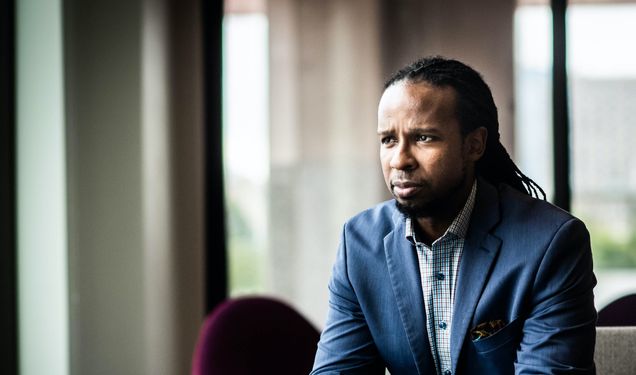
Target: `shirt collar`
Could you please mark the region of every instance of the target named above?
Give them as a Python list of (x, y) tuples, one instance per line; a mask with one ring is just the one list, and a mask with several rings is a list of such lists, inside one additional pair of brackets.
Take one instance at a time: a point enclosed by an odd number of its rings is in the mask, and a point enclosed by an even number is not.
[[(444, 237), (450, 233), (460, 238), (465, 238), (468, 228), (470, 222), (470, 218), (475, 204), (475, 200), (477, 187), (476, 179), (473, 183), (469, 196), (462, 209), (453, 221), (442, 237)], [(414, 221), (410, 216), (406, 216), (405, 223), (405, 237), (412, 243), (416, 243), (417, 241), (415, 234)]]

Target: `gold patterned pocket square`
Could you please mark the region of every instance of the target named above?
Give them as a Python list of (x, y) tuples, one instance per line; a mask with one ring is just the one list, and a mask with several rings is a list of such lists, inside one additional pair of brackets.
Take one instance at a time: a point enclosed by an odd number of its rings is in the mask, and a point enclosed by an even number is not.
[(493, 335), (506, 326), (506, 322), (498, 319), (499, 320), (494, 320), (478, 324), (478, 325), (471, 329), (471, 337), (472, 341), (478, 341), (484, 339)]

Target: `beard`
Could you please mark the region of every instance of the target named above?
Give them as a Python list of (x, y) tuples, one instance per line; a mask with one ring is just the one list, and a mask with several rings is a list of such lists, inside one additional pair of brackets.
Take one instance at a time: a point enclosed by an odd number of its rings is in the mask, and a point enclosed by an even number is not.
[(402, 213), (414, 219), (428, 217), (436, 217), (445, 216), (449, 210), (453, 210), (455, 204), (458, 196), (466, 185), (467, 176), (464, 168), (462, 168), (461, 175), (441, 191), (434, 191), (430, 184), (425, 184), (426, 189), (419, 195), (411, 199), (401, 202), (394, 195), (396, 208)]

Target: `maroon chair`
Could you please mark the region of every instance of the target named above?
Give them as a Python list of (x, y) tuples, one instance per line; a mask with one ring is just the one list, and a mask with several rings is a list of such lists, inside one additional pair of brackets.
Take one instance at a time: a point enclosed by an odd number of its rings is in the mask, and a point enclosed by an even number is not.
[(636, 326), (636, 294), (631, 294), (620, 298), (612, 302), (599, 311), (598, 314), (597, 326)]
[(200, 332), (193, 359), (192, 375), (294, 374), (308, 374), (312, 366), (320, 333), (301, 315), (285, 303), (270, 298), (258, 297), (244, 297), (225, 301), (215, 308), (206, 318)]

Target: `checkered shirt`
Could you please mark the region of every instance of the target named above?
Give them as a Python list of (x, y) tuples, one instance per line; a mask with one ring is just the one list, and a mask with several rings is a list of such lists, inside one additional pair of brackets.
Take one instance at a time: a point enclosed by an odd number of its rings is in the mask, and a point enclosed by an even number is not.
[(465, 236), (467, 231), (475, 201), (476, 191), (476, 181), (465, 204), (465, 205), (446, 231), (443, 236), (436, 240), (429, 246), (417, 240), (412, 219), (407, 217), (405, 223), (407, 239), (414, 244), (417, 251), (427, 322), (428, 337), (433, 357), (438, 374), (451, 375), (450, 338), (451, 334), (454, 298), (458, 267), (463, 249)]

